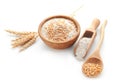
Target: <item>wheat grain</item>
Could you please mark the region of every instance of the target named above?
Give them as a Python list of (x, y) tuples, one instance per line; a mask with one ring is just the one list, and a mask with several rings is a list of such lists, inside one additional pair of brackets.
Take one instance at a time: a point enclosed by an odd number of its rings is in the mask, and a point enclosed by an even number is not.
[(51, 19), (46, 22), (45, 23), (42, 27), (42, 31), (41, 31), (43, 36), (47, 39), (51, 41), (56, 41), (56, 42), (60, 41), (64, 41), (69, 40), (77, 34), (77, 30), (75, 25), (74, 22), (73, 22), (70, 20), (62, 18), (53, 18), (55, 19)]
[(95, 77), (99, 75), (100, 72), (101, 74), (102, 69), (101, 65), (93, 63), (87, 63), (83, 65), (82, 70), (85, 75), (89, 77)]
[(35, 43), (37, 36), (36, 37), (34, 36), (33, 38), (24, 44), (20, 50), (20, 52), (31, 46), (31, 45)]
[(17, 47), (22, 45), (33, 38), (35, 34), (31, 34), (33, 33), (26, 35), (25, 35), (13, 41), (12, 44), (13, 48)]

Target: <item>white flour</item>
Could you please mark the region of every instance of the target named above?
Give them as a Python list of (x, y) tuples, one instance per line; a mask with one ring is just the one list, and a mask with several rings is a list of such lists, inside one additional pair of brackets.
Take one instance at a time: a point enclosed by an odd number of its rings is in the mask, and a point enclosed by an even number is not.
[(88, 46), (91, 40), (91, 38), (82, 37), (84, 38), (80, 39), (80, 42), (79, 40), (78, 44), (75, 55), (76, 55), (76, 58), (81, 61), (82, 60), (83, 60), (85, 56), (88, 49)]

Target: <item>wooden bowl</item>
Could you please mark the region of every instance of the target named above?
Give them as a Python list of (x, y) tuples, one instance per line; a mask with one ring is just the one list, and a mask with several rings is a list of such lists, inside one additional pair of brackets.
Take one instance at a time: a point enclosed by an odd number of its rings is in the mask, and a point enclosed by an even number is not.
[[(40, 37), (44, 42), (44, 43), (50, 47), (57, 49), (62, 49), (72, 46), (75, 42), (79, 36), (80, 32), (80, 26), (78, 22), (73, 18), (68, 16), (60, 15), (56, 15), (58, 16), (52, 16), (47, 18), (41, 22), (38, 29), (38, 33)], [(55, 19), (57, 18), (60, 18), (68, 20), (72, 22), (72, 24), (73, 22), (76, 29), (76, 34), (68, 40), (60, 41), (53, 41), (49, 39), (44, 36), (43, 35), (44, 32), (42, 32), (42, 28), (44, 24), (50, 20)]]

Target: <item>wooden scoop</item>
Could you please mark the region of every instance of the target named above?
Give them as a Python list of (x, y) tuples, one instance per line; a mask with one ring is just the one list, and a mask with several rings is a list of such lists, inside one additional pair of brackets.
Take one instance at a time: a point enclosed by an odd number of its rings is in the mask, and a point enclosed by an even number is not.
[(107, 20), (105, 20), (101, 27), (101, 35), (98, 45), (96, 49), (91, 56), (87, 59), (83, 65), (82, 70), (85, 75), (89, 77), (96, 77), (97, 76), (102, 72), (103, 68), (103, 64), (102, 60), (100, 56), (100, 48), (102, 44), (104, 36), (104, 30), (107, 23)]
[[(79, 40), (75, 47), (74, 52), (75, 57), (79, 60), (83, 60), (85, 57), (93, 42), (95, 38), (96, 34), (96, 29), (99, 25), (100, 23), (99, 19), (95, 18), (92, 23), (91, 26), (87, 29), (85, 31), (82, 36)], [(85, 48), (85, 45), (82, 45), (81, 47), (80, 43), (82, 42), (80, 42), (82, 38), (86, 38), (90, 39), (89, 43)], [(83, 49), (84, 48), (86, 50), (84, 50)], [(83, 54), (83, 50), (84, 51), (84, 52)], [(86, 41), (86, 40), (85, 39), (85, 41)], [(83, 43), (84, 43), (84, 42), (83, 41)], [(80, 52), (81, 52), (81, 53), (80, 54)], [(82, 48), (82, 47), (83, 47), (83, 48)]]

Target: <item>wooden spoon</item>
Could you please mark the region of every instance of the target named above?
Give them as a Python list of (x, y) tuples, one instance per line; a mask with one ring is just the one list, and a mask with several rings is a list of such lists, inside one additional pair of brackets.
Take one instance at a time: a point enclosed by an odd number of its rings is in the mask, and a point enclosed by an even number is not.
[[(87, 54), (87, 53), (91, 46), (95, 38), (96, 34), (96, 29), (99, 25), (100, 24), (100, 20), (96, 18), (92, 21), (92, 23), (89, 28), (86, 29), (82, 36), (79, 40), (74, 49), (74, 54), (77, 60), (78, 59), (80, 61), (84, 59)], [(82, 46), (80, 45), (81, 41), (81, 39), (84, 39), (82, 38), (87, 38), (87, 41), (86, 39), (84, 43), (83, 41)], [(88, 44), (85, 42), (88, 41), (89, 40), (90, 38), (90, 40)], [(85, 44), (84, 46), (83, 43)], [(84, 53), (82, 52), (84, 51)], [(84, 49), (85, 49), (86, 50), (84, 50)]]
[(82, 70), (85, 75), (89, 77), (96, 77), (97, 76), (102, 72), (103, 68), (103, 64), (102, 60), (100, 56), (100, 48), (102, 44), (104, 37), (104, 30), (107, 23), (107, 20), (105, 20), (101, 27), (101, 35), (100, 39), (98, 43), (98, 45), (94, 52), (93, 53), (85, 62), (82, 67)]

